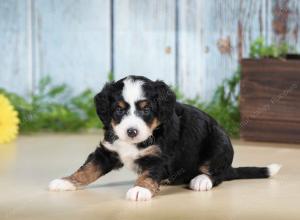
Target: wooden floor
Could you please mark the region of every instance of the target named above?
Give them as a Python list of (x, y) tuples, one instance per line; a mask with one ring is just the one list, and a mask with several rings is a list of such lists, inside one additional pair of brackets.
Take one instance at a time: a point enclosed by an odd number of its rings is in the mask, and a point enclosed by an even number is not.
[(224, 183), (208, 192), (194, 192), (182, 186), (165, 186), (161, 188), (161, 192), (150, 202), (131, 202), (125, 200), (125, 193), (133, 183), (135, 175), (124, 169), (118, 172), (113, 172), (107, 175), (86, 189), (73, 192), (47, 192), (47, 185), (50, 180), (69, 174), (80, 166), (87, 156), (96, 146), (100, 139), (99, 135), (49, 135), (27, 136), (20, 137), (15, 143), (0, 146), (0, 219), (28, 219), (32, 220), (39, 219), (95, 219), (99, 220), (110, 219), (173, 219), (258, 219), (300, 219), (300, 146), (294, 145), (247, 143), (239, 141), (235, 142), (235, 165), (266, 165), (274, 162), (283, 164), (281, 172), (272, 179), (248, 180), (239, 180)]

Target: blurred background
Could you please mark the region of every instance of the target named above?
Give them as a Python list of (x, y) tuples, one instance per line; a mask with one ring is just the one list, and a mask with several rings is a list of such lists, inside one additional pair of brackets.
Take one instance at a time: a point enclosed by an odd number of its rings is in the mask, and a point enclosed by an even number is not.
[[(267, 219), (299, 219), (300, 183), (300, 55), (300, 0), (0, 0), (0, 210), (0, 219), (85, 219), (151, 219), (210, 219), (253, 219), (258, 216)], [(120, 172), (112, 172), (84, 190), (72, 193), (50, 193), (46, 189), (50, 180), (73, 173), (95, 148), (103, 136), (102, 125), (96, 114), (93, 98), (106, 82), (120, 79), (128, 75), (143, 75), (153, 80), (160, 79), (172, 87), (179, 101), (196, 106), (215, 118), (231, 137), (235, 152), (233, 166), (265, 166), (272, 163), (283, 164), (283, 170), (275, 178), (264, 180), (232, 181), (223, 184), (212, 192), (194, 193), (182, 186), (163, 186), (159, 196), (151, 203), (140, 205), (127, 203), (124, 198), (127, 190), (134, 184), (135, 174), (125, 169)], [(172, 179), (182, 174), (181, 169), (172, 175)]]
[[(77, 131), (101, 128), (101, 124), (96, 117), (93, 104), (93, 97), (107, 81), (116, 80), (130, 74), (146, 76), (153, 80), (158, 79), (163, 80), (173, 87), (179, 100), (192, 104), (206, 111), (217, 119), (232, 136), (239, 137), (241, 126), (246, 127), (241, 119), (240, 110), (240, 92), (241, 66), (243, 58), (264, 59), (277, 58), (284, 59), (288, 53), (296, 53), (300, 48), (299, 40), (300, 4), (299, 0), (209, 0), (90, 0), (86, 1), (74, 0), (23, 0), (0, 0), (0, 85), (1, 91), (10, 101), (18, 113), (20, 129), (22, 133), (41, 131)], [(280, 94), (285, 88), (289, 88), (290, 83), (273, 95)], [(269, 95), (261, 104), (265, 103), (273, 96)], [(284, 114), (287, 110), (282, 109), (279, 114)], [(249, 111), (244, 118), (251, 117)], [(255, 99), (262, 91), (254, 94)], [(291, 116), (296, 117), (295, 111)], [(291, 92), (298, 92), (297, 88)], [(283, 81), (281, 77), (278, 82)]]

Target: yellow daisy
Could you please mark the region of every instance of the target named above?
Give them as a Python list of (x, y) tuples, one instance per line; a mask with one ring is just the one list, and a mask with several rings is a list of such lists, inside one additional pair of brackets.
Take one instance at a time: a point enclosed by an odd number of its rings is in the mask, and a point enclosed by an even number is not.
[(15, 110), (8, 100), (4, 95), (0, 94), (0, 144), (8, 143), (9, 142), (16, 138), (19, 128), (18, 129), (19, 120), (17, 112)]

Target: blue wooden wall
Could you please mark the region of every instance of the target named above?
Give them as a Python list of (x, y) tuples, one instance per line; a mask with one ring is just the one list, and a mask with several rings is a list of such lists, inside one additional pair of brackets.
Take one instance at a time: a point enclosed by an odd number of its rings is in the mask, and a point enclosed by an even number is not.
[(35, 91), (39, 79), (46, 75), (50, 75), (56, 83), (68, 83), (76, 94), (86, 88), (91, 88), (96, 91), (100, 89), (107, 79), (108, 73), (112, 70), (116, 79), (132, 74), (142, 75), (155, 79), (159, 78), (179, 87), (185, 94), (191, 97), (199, 95), (204, 99), (209, 99), (217, 86), (226, 78), (232, 75), (237, 68), (239, 59), (248, 55), (250, 42), (260, 36), (264, 37), (268, 43), (286, 41), (300, 51), (299, 36), (298, 32), (300, 19), (299, 15), (300, 1), (296, 0), (162, 0), (63, 0), (0, 0), (0, 87), (25, 95)]

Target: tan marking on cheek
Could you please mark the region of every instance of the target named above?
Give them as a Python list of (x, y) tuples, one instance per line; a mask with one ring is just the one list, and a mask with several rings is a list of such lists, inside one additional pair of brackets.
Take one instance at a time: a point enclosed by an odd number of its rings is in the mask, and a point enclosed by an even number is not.
[(102, 172), (100, 168), (92, 162), (88, 162), (88, 163), (79, 168), (77, 171), (70, 176), (62, 178), (71, 182), (76, 186), (83, 186), (88, 184), (94, 181), (99, 178), (102, 174)]
[(152, 131), (160, 125), (160, 124), (159, 120), (155, 117), (151, 123), (150, 126), (150, 128)]
[(144, 171), (138, 178), (136, 181), (135, 186), (138, 186), (146, 188), (150, 190), (153, 196), (154, 195), (158, 192), (159, 192), (159, 184), (151, 178), (149, 177), (149, 173), (148, 171)]
[(153, 156), (159, 156), (161, 154), (161, 150), (158, 146), (154, 145), (152, 145), (140, 151), (139, 155), (142, 157), (150, 155)]
[(112, 127), (114, 128), (116, 125), (116, 123), (112, 118), (111, 123)]
[(202, 173), (209, 175), (210, 175), (209, 169), (209, 165), (207, 161), (206, 163), (205, 163), (199, 167), (199, 171)]

